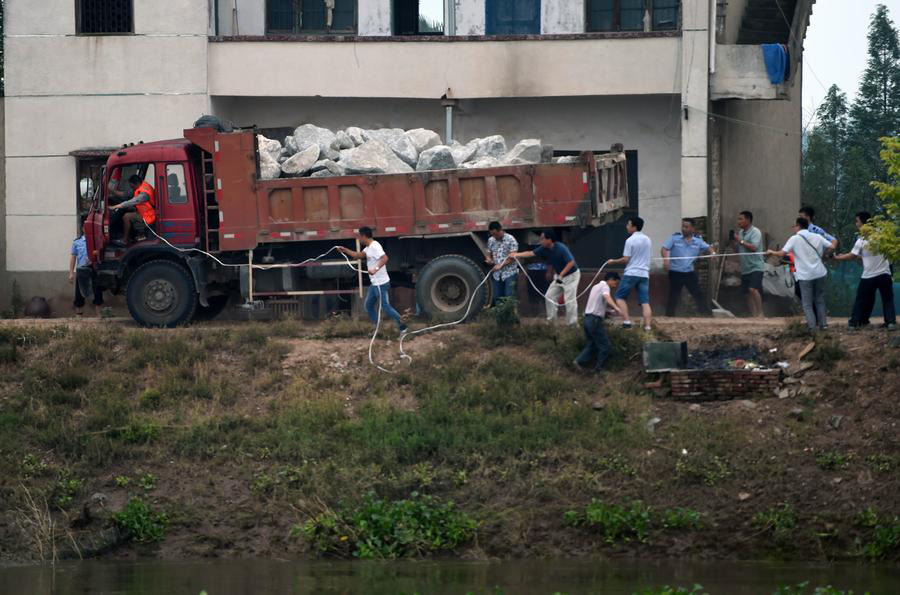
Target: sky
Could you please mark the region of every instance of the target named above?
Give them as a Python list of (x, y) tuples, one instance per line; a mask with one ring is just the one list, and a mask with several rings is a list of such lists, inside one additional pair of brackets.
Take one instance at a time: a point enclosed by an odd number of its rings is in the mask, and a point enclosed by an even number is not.
[(867, 34), (869, 22), (877, 4), (881, 3), (886, 5), (895, 27), (900, 25), (900, 0), (816, 0), (804, 44), (804, 61), (803, 102), (804, 124), (810, 119), (830, 86), (835, 83), (847, 94), (848, 102), (851, 102), (857, 91), (859, 80), (867, 64)]

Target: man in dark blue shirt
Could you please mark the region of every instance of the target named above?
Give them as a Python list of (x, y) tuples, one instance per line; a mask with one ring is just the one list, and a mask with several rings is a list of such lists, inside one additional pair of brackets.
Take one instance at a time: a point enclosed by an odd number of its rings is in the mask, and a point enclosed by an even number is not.
[(578, 306), (576, 298), (577, 291), (580, 280), (580, 272), (571, 252), (563, 243), (556, 241), (556, 233), (549, 229), (543, 231), (540, 237), (540, 246), (534, 250), (514, 253), (510, 254), (509, 259), (518, 258), (527, 258), (535, 256), (542, 258), (551, 266), (556, 273), (547, 291), (545, 301), (548, 321), (552, 322), (557, 316), (559, 294), (563, 294), (565, 299), (567, 325), (576, 325), (578, 320)]

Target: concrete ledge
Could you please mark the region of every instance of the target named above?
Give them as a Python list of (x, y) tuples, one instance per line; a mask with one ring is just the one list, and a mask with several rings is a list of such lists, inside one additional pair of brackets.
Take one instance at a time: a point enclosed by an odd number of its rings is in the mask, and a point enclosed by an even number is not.
[(682, 31), (657, 31), (651, 32), (629, 31), (627, 32), (593, 32), (566, 34), (488, 35), (447, 36), (439, 35), (387, 36), (331, 35), (277, 34), (262, 35), (209, 36), (209, 42), (310, 42), (347, 43), (392, 42), (468, 42), (529, 41), (620, 39), (657, 38), (680, 37)]

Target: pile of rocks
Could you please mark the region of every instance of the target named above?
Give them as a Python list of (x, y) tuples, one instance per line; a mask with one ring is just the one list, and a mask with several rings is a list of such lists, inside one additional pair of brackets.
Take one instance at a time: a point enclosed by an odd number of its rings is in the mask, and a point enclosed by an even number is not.
[(445, 145), (437, 132), (421, 128), (409, 130), (384, 128), (372, 130), (351, 127), (336, 132), (310, 124), (303, 124), (281, 142), (258, 135), (261, 175), (262, 179), (275, 179), (281, 177), (325, 177), (360, 174), (393, 174), (459, 168), (480, 168), (526, 164), (547, 163), (552, 160), (553, 148), (537, 139), (524, 139), (509, 150), (503, 136), (497, 135), (474, 139), (465, 145), (455, 141)]

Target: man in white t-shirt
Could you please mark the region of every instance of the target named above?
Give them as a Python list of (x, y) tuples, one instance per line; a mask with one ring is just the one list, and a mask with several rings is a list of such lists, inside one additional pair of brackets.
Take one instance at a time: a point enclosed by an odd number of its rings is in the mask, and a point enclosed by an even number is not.
[[(858, 287), (851, 316), (848, 324), (852, 328), (859, 328), (870, 324), (869, 318), (874, 308), (877, 291), (881, 296), (884, 320), (883, 327), (891, 329), (896, 328), (896, 313), (894, 304), (893, 283), (890, 264), (885, 257), (869, 248), (869, 241), (860, 236), (849, 253), (836, 255), (835, 259), (842, 260), (862, 259), (863, 271)], [(858, 230), (867, 223), (872, 216), (868, 212), (862, 211), (856, 214), (855, 225)]]
[(827, 271), (824, 265), (823, 257), (832, 244), (822, 236), (808, 231), (809, 222), (806, 218), (797, 217), (794, 227), (795, 234), (789, 238), (780, 251), (766, 250), (766, 256), (772, 255), (782, 258), (788, 253), (793, 253), (795, 270), (794, 276), (800, 288), (802, 304), (808, 327), (813, 331), (817, 327), (823, 330), (827, 328), (824, 292)]
[(642, 232), (644, 221), (639, 217), (630, 217), (626, 224), (626, 229), (630, 235), (625, 244), (622, 257), (618, 259), (612, 259), (607, 262), (607, 266), (626, 264), (623, 278), (616, 292), (615, 297), (624, 318), (623, 325), (627, 328), (632, 326), (628, 311), (627, 300), (632, 290), (636, 290), (638, 302), (642, 309), (643, 322), (645, 331), (651, 331), (652, 311), (649, 302), (649, 273), (651, 257), (652, 243), (649, 237)]
[(620, 277), (617, 272), (607, 272), (603, 280), (593, 287), (590, 292), (585, 311), (583, 326), (586, 339), (585, 347), (573, 363), (580, 367), (587, 367), (596, 353), (595, 371), (601, 370), (608, 356), (609, 350), (609, 341), (603, 320), (606, 316), (607, 308), (621, 314), (618, 306), (612, 296), (611, 291), (616, 290), (619, 285)]
[(398, 312), (390, 305), (389, 298), (390, 279), (386, 267), (388, 257), (380, 243), (373, 238), (373, 230), (365, 226), (360, 228), (357, 233), (360, 243), (364, 246), (363, 250), (358, 252), (342, 246), (338, 246), (339, 251), (352, 258), (361, 259), (365, 258), (370, 281), (370, 286), (365, 299), (365, 307), (372, 322), (377, 324), (379, 317), (378, 301), (380, 302), (381, 310), (393, 319), (397, 324), (401, 333), (405, 332), (409, 329), (403, 322)]

